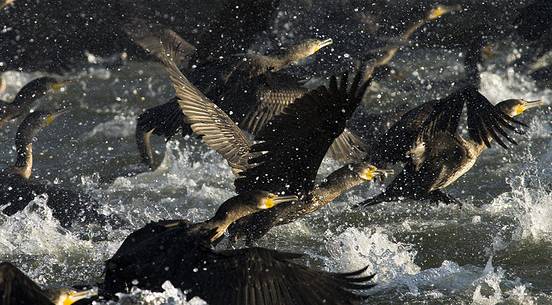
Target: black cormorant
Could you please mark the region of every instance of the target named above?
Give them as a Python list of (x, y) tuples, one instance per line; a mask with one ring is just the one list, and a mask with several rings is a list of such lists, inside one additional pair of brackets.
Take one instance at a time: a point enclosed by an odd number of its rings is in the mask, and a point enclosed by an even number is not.
[[(293, 81), (286, 76), (286, 82), (282, 82), (277, 72), (293, 63), (312, 55), (322, 48), (332, 43), (332, 39), (309, 39), (287, 49), (278, 55), (238, 54), (211, 61), (198, 67), (191, 72), (191, 79), (206, 95), (217, 101), (217, 105), (232, 117), (235, 122), (245, 122), (247, 117), (251, 118), (257, 106), (261, 101), (260, 99), (269, 96), (272, 92), (276, 92), (287, 101), (291, 100), (304, 94), (307, 90), (289, 84)], [(136, 130), (136, 139), (138, 148), (144, 163), (153, 168), (155, 163), (150, 144), (150, 138), (152, 134), (163, 136), (169, 140), (180, 128), (183, 134), (191, 134), (192, 131), (186, 123), (175, 97), (167, 103), (148, 109), (138, 118)], [(180, 43), (183, 39), (165, 35), (164, 40)], [(173, 57), (177, 59), (181, 58), (180, 51)], [(244, 127), (251, 123), (244, 123)]]
[(93, 289), (80, 291), (75, 290), (71, 288), (65, 288), (50, 290), (45, 290), (41, 288), (31, 279), (11, 263), (0, 263), (0, 304), (5, 305), (70, 305), (80, 300), (91, 297), (97, 294), (97, 290)]
[[(396, 200), (400, 198), (427, 199), (449, 203), (457, 201), (441, 191), (455, 181), (472, 167), (481, 153), (494, 141), (506, 148), (503, 138), (512, 143), (518, 144), (506, 133), (505, 129), (521, 133), (511, 124), (526, 125), (512, 118), (531, 108), (542, 105), (542, 101), (527, 101), (519, 99), (505, 100), (494, 106), (472, 86), (468, 86), (442, 99), (425, 103), (406, 113), (377, 143), (367, 159), (375, 164), (405, 162), (404, 170), (399, 173), (383, 193), (360, 204), (371, 205), (383, 202)], [(465, 104), (467, 108), (467, 121), (469, 137), (464, 139), (458, 129)]]
[(331, 78), (329, 86), (322, 86), (306, 94), (287, 107), (281, 115), (277, 116), (262, 129), (255, 138), (256, 142), (252, 143), (247, 136), (224, 111), (219, 108), (188, 81), (171, 59), (177, 52), (173, 45), (167, 44), (164, 61), (178, 98), (178, 103), (187, 121), (195, 133), (202, 137), (203, 141), (223, 156), (238, 176), (235, 182), (236, 192), (240, 194), (257, 189), (265, 189), (278, 194), (285, 193), (299, 194), (301, 200), (249, 216), (238, 222), (233, 231), (246, 235), (250, 241), (262, 237), (271, 227), (291, 222), (318, 209), (332, 201), (346, 191), (362, 183), (387, 174), (386, 170), (380, 170), (368, 163), (361, 163), (345, 166), (332, 173), (319, 185), (315, 184), (316, 175), (323, 158), (336, 137), (342, 133), (347, 120), (359, 104), (372, 79), (361, 81), (363, 72), (358, 72), (350, 84), (346, 72), (339, 83), (335, 77)]
[[(348, 123), (346, 129), (334, 141), (328, 152), (328, 156), (338, 161), (345, 162), (359, 161), (363, 159), (368, 146), (380, 131), (384, 131), (383, 126), (394, 123), (404, 112), (403, 107), (398, 107), (393, 111), (378, 115), (362, 112), (362, 104)], [(282, 81), (282, 85), (265, 88), (261, 86), (256, 93), (256, 106), (252, 107), (240, 124), (243, 129), (255, 135), (275, 116), (279, 114), (298, 98), (309, 90), (292, 82)], [(387, 66), (401, 47), (408, 43), (412, 35), (421, 27), (427, 23), (437, 19), (446, 14), (459, 10), (461, 6), (450, 6), (438, 5), (427, 12), (423, 18), (415, 22), (406, 29), (397, 40), (389, 46), (378, 50), (375, 56), (370, 53), (369, 68), (365, 71), (368, 75), (374, 73), (373, 78), (377, 80), (384, 77)], [(352, 122), (362, 120), (362, 123)], [(366, 128), (367, 124), (372, 128)], [(365, 74), (366, 79), (370, 76)]]
[(47, 204), (52, 210), (53, 216), (59, 220), (62, 226), (67, 227), (77, 223), (97, 223), (104, 224), (108, 222), (114, 225), (119, 221), (113, 217), (101, 214), (97, 211), (98, 205), (92, 198), (72, 191), (31, 179), (33, 164), (33, 141), (41, 129), (53, 123), (54, 119), (66, 111), (65, 110), (54, 112), (35, 111), (29, 114), (21, 123), (16, 134), (15, 143), (17, 155), (14, 165), (0, 171), (0, 195), (1, 211), (7, 215), (12, 215), (22, 210), (38, 195), (47, 194)]
[(64, 86), (64, 82), (62, 82), (50, 77), (42, 77), (33, 80), (25, 85), (17, 94), (15, 98), (11, 103), (0, 101), (0, 128), (8, 122), (22, 115), (26, 115), (32, 108), (37, 100), (44, 96), (49, 92), (57, 92)]
[(234, 250), (216, 251), (212, 248), (220, 238), (230, 224), (243, 217), (297, 199), (296, 196), (281, 197), (264, 191), (252, 191), (243, 193), (228, 200), (221, 205), (213, 218), (204, 222), (193, 224), (181, 220), (171, 221), (167, 220), (149, 224), (128, 236), (113, 257), (106, 262), (106, 274), (103, 286), (106, 295), (111, 296), (127, 290), (133, 286), (156, 291), (160, 290), (163, 283), (168, 280), (176, 287), (189, 292), (188, 297), (199, 296), (209, 304), (216, 305), (249, 305), (272, 304), (300, 305), (333, 304), (358, 304), (366, 297), (352, 292), (373, 287), (369, 282), (373, 276), (361, 276), (365, 269), (349, 273), (332, 273), (315, 270), (293, 261), (304, 255), (283, 252), (262, 248), (249, 248)]

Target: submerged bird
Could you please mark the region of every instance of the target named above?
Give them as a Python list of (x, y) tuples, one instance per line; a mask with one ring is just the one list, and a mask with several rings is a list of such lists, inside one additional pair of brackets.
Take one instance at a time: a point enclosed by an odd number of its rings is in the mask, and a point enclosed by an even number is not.
[(319, 185), (315, 184), (316, 176), (323, 158), (336, 137), (342, 133), (347, 120), (359, 104), (372, 79), (361, 81), (361, 72), (357, 73), (351, 83), (348, 82), (348, 73), (344, 74), (339, 83), (335, 77), (331, 78), (329, 86), (322, 86), (308, 93), (294, 102), (280, 115), (275, 117), (255, 138), (256, 143), (252, 143), (247, 136), (224, 111), (219, 108), (188, 81), (171, 59), (173, 54), (177, 54), (177, 46), (166, 44), (168, 48), (164, 52), (167, 56), (164, 61), (178, 98), (178, 103), (193, 131), (202, 138), (204, 142), (223, 156), (238, 176), (235, 182), (236, 192), (240, 194), (259, 189), (264, 189), (276, 193), (289, 193), (301, 195), (298, 201), (255, 214), (245, 218), (234, 227), (234, 231), (247, 236), (249, 242), (263, 236), (271, 227), (288, 223), (315, 211), (332, 201), (346, 191), (364, 182), (386, 175), (387, 171), (378, 169), (368, 163), (360, 163), (343, 167), (332, 173)]
[(366, 297), (353, 292), (353, 290), (365, 290), (374, 286), (368, 283), (374, 275), (360, 276), (367, 268), (349, 273), (333, 273), (315, 270), (293, 261), (304, 255), (261, 248), (247, 248), (236, 250), (216, 251), (212, 248), (223, 235), (230, 224), (243, 217), (297, 199), (296, 195), (282, 197), (263, 191), (251, 191), (232, 197), (220, 206), (213, 218), (203, 222), (192, 224), (182, 220), (172, 221), (168, 220), (149, 224), (128, 236), (112, 258), (106, 262), (106, 268), (104, 286), (105, 294), (109, 297), (135, 286), (144, 289), (159, 291), (163, 283), (168, 280), (176, 287), (189, 292), (188, 297), (199, 296), (209, 304), (216, 305), (258, 305), (262, 304), (315, 305), (359, 304)]
[[(520, 133), (512, 124), (524, 126), (526, 125), (512, 118), (529, 109), (542, 105), (542, 101), (527, 101), (520, 99), (512, 99), (503, 101), (494, 106), (472, 86), (468, 86), (442, 99), (429, 102), (416, 107), (407, 113), (378, 141), (372, 155), (367, 158), (375, 164), (405, 162), (404, 170), (399, 173), (382, 194), (361, 203), (365, 206), (402, 198), (425, 199), (450, 203), (458, 201), (441, 191), (447, 187), (472, 168), (480, 154), (495, 141), (506, 149), (503, 138), (514, 144), (518, 144), (503, 129), (507, 129)], [(460, 120), (465, 104), (467, 108), (467, 122), (469, 135), (466, 139), (459, 133)]]
[(75, 290), (71, 288), (66, 288), (47, 290), (41, 288), (31, 279), (11, 263), (0, 263), (0, 304), (5, 305), (70, 305), (83, 299), (89, 298), (97, 294), (97, 290), (93, 289), (80, 291)]
[(36, 101), (50, 92), (58, 92), (64, 85), (64, 83), (50, 77), (42, 77), (33, 80), (25, 85), (17, 94), (15, 98), (11, 103), (0, 101), (0, 128), (8, 122), (20, 116), (25, 115), (31, 111)]
[[(237, 122), (242, 122), (257, 104), (260, 99), (268, 97), (271, 92), (278, 91), (278, 97), (285, 96), (287, 100), (291, 94), (293, 99), (305, 93), (306, 89), (296, 89), (300, 85), (290, 86), (291, 77), (285, 77), (287, 83), (282, 83), (282, 77), (278, 77), (277, 72), (296, 62), (312, 55), (322, 48), (331, 44), (332, 40), (309, 39), (290, 48), (278, 55), (243, 54), (231, 56), (205, 63), (192, 71), (192, 82), (198, 86), (206, 95), (216, 100), (218, 106), (226, 112), (231, 114), (232, 119)], [(184, 135), (192, 133), (179, 108), (176, 97), (167, 103), (147, 110), (138, 118), (136, 130), (136, 139), (138, 148), (144, 162), (153, 168), (155, 164), (150, 142), (150, 138), (152, 134), (163, 136), (168, 140), (180, 129)], [(180, 50), (174, 58), (180, 58)], [(292, 86), (292, 90), (286, 90)]]
[(16, 134), (15, 143), (17, 155), (15, 163), (11, 166), (0, 171), (0, 200), (2, 213), (10, 216), (22, 210), (38, 195), (47, 194), (48, 198), (47, 204), (52, 210), (53, 216), (59, 220), (62, 226), (68, 227), (76, 223), (90, 223), (97, 222), (104, 225), (108, 220), (116, 222), (115, 220), (97, 212), (97, 204), (89, 197), (75, 192), (32, 180), (31, 176), (33, 167), (33, 142), (40, 130), (52, 124), (56, 118), (67, 111), (62, 110), (54, 112), (35, 111), (28, 115), (19, 126)]

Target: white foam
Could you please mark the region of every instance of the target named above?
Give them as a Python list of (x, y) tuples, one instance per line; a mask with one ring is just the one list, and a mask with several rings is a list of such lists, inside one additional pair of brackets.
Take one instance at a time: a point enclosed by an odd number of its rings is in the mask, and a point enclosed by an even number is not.
[[(97, 271), (89, 265), (103, 266), (103, 262), (117, 249), (119, 242), (93, 242), (89, 240), (83, 240), (75, 233), (61, 227), (58, 221), (52, 216), (52, 211), (47, 205), (48, 195), (39, 195), (26, 206), (26, 208), (9, 217), (0, 214), (0, 256), (3, 261), (11, 261), (24, 270), (32, 278), (40, 283), (62, 283), (66, 281), (77, 282), (81, 281), (84, 275), (91, 276)], [(29, 257), (39, 257), (40, 261), (29, 262)]]
[(162, 286), (164, 292), (154, 292), (133, 287), (129, 293), (118, 293), (117, 296), (120, 299), (116, 302), (111, 301), (106, 303), (102, 303), (94, 302), (94, 304), (121, 305), (206, 305), (207, 303), (198, 297), (194, 297), (188, 301), (186, 299), (186, 294), (179, 289), (174, 287), (168, 280)]
[(416, 253), (409, 245), (400, 243), (393, 242), (389, 236), (380, 228), (371, 229), (363, 228), (351, 228), (346, 229), (344, 232), (330, 239), (326, 245), (326, 249), (334, 260), (338, 270), (346, 271), (357, 270), (368, 266), (368, 273), (376, 273), (376, 281), (379, 283), (388, 283), (395, 280), (399, 277), (410, 274), (417, 274), (421, 268), (414, 263), (414, 258)]

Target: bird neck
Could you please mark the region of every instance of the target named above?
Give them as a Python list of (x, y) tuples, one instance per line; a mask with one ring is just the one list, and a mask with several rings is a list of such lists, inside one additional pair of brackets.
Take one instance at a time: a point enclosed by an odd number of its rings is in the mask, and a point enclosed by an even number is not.
[(299, 52), (295, 50), (289, 50), (283, 54), (276, 56), (273, 57), (274, 62), (273, 67), (274, 65), (273, 71), (277, 71), (297, 62), (306, 57), (300, 52)]
[(318, 205), (324, 205), (332, 201), (348, 190), (361, 184), (366, 181), (360, 177), (356, 172), (352, 171), (349, 165), (345, 165), (332, 173), (313, 191), (312, 195), (314, 199), (318, 202)]
[(33, 162), (32, 149), (32, 142), (39, 130), (38, 128), (34, 128), (30, 126), (24, 121), (20, 126), (17, 131), (15, 139), (16, 152), (17, 154), (15, 164), (10, 168), (12, 172), (24, 178), (25, 179), (29, 179), (31, 175)]
[(219, 207), (213, 218), (198, 224), (198, 228), (202, 230), (207, 236), (210, 239), (211, 243), (216, 243), (224, 234), (230, 225), (239, 219), (249, 215), (251, 213), (244, 210), (236, 209), (229, 209), (226, 201), (224, 204)]
[(46, 94), (46, 92), (36, 92), (33, 90), (28, 90), (30, 89), (23, 87), (13, 100), (12, 105), (21, 108), (25, 107), (26, 109), (30, 109), (32, 106), (32, 102), (40, 98)]
[(17, 157), (14, 165), (10, 169), (11, 172), (25, 179), (29, 179), (32, 173), (32, 166), (33, 162), (32, 151), (32, 143), (25, 144), (27, 145), (17, 147)]

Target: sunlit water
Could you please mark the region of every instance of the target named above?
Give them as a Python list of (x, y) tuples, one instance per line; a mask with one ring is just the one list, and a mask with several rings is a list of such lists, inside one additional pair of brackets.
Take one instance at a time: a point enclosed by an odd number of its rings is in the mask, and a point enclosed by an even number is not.
[[(409, 304), (552, 304), (552, 161), (551, 110), (549, 106), (521, 117), (532, 126), (526, 135), (518, 137), (520, 144), (508, 151), (496, 148), (486, 151), (473, 169), (447, 190), (465, 204), (461, 207), (414, 202), (386, 203), (363, 211), (352, 209), (353, 204), (379, 193), (381, 185), (365, 185), (349, 193), (311, 217), (273, 230), (260, 244), (268, 247), (307, 253), (310, 258), (304, 262), (330, 271), (348, 271), (366, 266), (376, 275), (378, 286), (369, 292), (372, 296), (366, 304), (395, 304), (400, 301)], [(134, 141), (135, 117), (145, 108), (164, 102), (173, 92), (159, 65), (139, 63), (121, 67), (119, 71), (96, 69), (73, 75), (77, 80), (63, 93), (44, 100), (41, 107), (68, 106), (72, 111), (40, 134), (35, 144), (35, 178), (90, 194), (98, 200), (106, 213), (114, 213), (129, 221), (130, 225), (122, 229), (101, 228), (109, 238), (102, 241), (83, 240), (80, 233), (87, 228), (69, 230), (61, 228), (46, 205), (47, 197), (39, 196), (23, 211), (11, 217), (0, 216), (0, 261), (11, 261), (44, 286), (68, 285), (101, 281), (104, 261), (110, 257), (129, 233), (150, 221), (168, 218), (181, 218), (198, 221), (208, 218), (220, 203), (233, 195), (233, 176), (222, 158), (192, 137), (164, 144), (160, 139), (156, 144), (159, 154), (166, 154), (159, 169), (132, 177), (119, 177), (105, 184), (104, 179), (125, 175), (130, 170), (139, 168)], [(404, 83), (412, 83), (406, 89), (391, 82), (380, 84), (378, 93), (385, 108), (407, 99), (413, 104), (447, 94), (448, 86), (462, 70), (455, 53), (447, 54), (439, 64), (431, 55), (419, 55), (414, 65), (407, 56), (396, 60), (406, 76)], [(482, 74), (482, 92), (492, 101), (515, 97), (542, 98), (550, 105), (552, 91), (537, 88), (530, 80), (507, 69), (496, 69), (497, 63)], [(120, 304), (203, 304), (198, 298), (187, 302), (183, 293), (166, 282), (161, 293), (136, 290), (121, 295)], [(15, 123), (0, 132), (0, 162), (11, 164), (14, 154), (13, 139), (16, 127)], [(10, 98), (31, 75), (7, 73), (5, 77), (12, 86), (3, 97)], [(321, 168), (321, 177), (327, 174), (338, 165), (328, 159)]]

